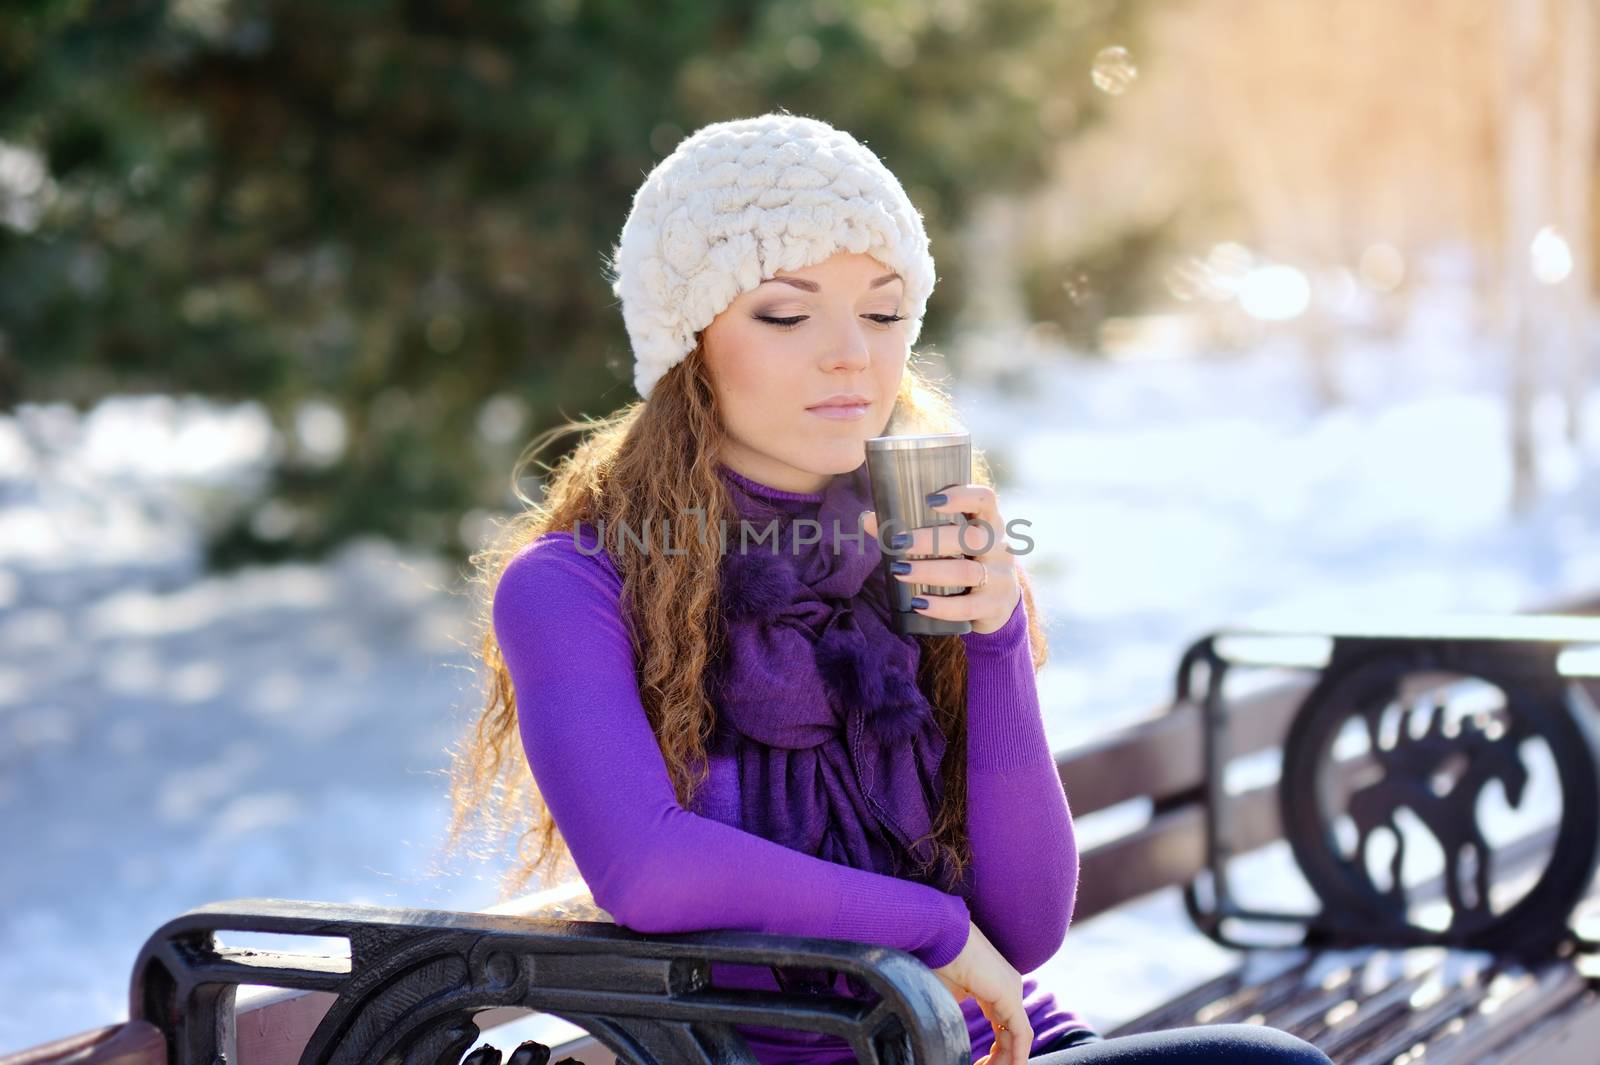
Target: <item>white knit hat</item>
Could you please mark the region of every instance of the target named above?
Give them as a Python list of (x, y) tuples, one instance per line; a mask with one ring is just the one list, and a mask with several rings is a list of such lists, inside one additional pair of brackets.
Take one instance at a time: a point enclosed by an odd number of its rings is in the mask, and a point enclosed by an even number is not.
[(842, 250), (869, 254), (903, 276), (909, 343), (915, 342), (936, 275), (922, 218), (898, 181), (873, 152), (849, 134), (819, 120), (780, 111), (705, 125), (687, 137), (644, 178), (607, 265), (613, 293), (619, 298), (635, 361), (634, 382), (638, 393), (647, 399), (659, 379), (693, 349), (696, 335), (740, 295), (779, 271), (804, 269)]

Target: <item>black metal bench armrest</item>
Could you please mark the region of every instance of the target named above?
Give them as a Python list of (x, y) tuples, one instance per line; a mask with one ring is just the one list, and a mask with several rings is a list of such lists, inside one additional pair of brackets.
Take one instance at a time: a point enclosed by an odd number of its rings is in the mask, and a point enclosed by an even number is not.
[[(369, 1061), (442, 1062), (458, 1059), (480, 1037), (474, 1014), (498, 1007), (526, 1008), (560, 1017), (587, 1030), (625, 1063), (755, 1062), (735, 1025), (748, 1024), (834, 1034), (848, 1041), (863, 1064), (968, 1065), (971, 1043), (960, 1008), (930, 969), (905, 951), (868, 944), (729, 931), (644, 936), (610, 922), (496, 913), (437, 911), (264, 898), (218, 902), (192, 909), (165, 924), (147, 939), (134, 965), (129, 1018), (149, 1020), (165, 1031), (172, 1065), (236, 1063), (233, 1003), (239, 984), (326, 991), (338, 996), (300, 1055), (303, 1064), (348, 1065)], [(755, 991), (711, 986), (710, 965), (714, 963), (839, 972), (867, 991), (863, 998), (799, 991)], [(349, 956), (278, 953), (229, 945), (217, 935), (228, 931), (330, 937), (349, 941)], [(570, 910), (593, 905), (579, 898), (567, 904)]]

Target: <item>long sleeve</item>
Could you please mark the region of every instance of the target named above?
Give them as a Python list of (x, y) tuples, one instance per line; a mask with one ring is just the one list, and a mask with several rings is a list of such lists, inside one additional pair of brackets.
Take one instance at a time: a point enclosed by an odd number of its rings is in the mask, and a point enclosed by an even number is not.
[(509, 563), (494, 593), (493, 624), (515, 691), (521, 739), (532, 774), (596, 902), (624, 926), (647, 933), (732, 929), (871, 943), (905, 949), (934, 969), (951, 961), (965, 944), (970, 924), (965, 900), (927, 885), (819, 859), (684, 808), (676, 799), (666, 765), (639, 697), (633, 649), (621, 611), (621, 582), (605, 556), (578, 552), (569, 532), (551, 532), (528, 546)]
[(963, 633), (968, 657), (968, 828), (973, 857), (970, 899), (972, 919), (1019, 972), (1030, 972), (1046, 962), (1061, 946), (1073, 912), (1078, 876), (1078, 855), (1070, 809), (1044, 729), (1028, 638), (1026, 603), (1020, 599), (1007, 623), (993, 633)]

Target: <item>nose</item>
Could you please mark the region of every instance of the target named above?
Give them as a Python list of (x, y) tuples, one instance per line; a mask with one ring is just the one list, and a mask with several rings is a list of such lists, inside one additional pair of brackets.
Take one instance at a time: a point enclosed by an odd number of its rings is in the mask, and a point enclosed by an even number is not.
[(831, 371), (852, 370), (865, 370), (871, 366), (871, 348), (862, 325), (853, 323), (845, 326), (829, 348), (823, 361), (824, 369)]

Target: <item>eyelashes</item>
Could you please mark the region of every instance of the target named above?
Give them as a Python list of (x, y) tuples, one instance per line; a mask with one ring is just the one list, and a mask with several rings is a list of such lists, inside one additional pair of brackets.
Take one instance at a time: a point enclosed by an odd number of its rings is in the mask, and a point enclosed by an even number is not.
[[(760, 315), (754, 315), (756, 319), (770, 324), (782, 331), (793, 329), (809, 316), (775, 317)], [(864, 316), (886, 327), (900, 321), (905, 320), (907, 316), (897, 315), (874, 314)]]

